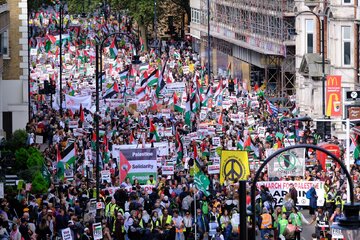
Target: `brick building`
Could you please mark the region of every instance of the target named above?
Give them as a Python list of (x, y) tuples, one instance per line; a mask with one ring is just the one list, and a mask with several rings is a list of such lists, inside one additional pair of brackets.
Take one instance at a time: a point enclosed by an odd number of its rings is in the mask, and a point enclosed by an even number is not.
[(28, 29), (27, 0), (0, 0), (0, 40), (1, 44), (0, 67), (0, 135), (4, 135), (4, 131), (8, 137), (15, 129), (24, 129), (28, 120)]

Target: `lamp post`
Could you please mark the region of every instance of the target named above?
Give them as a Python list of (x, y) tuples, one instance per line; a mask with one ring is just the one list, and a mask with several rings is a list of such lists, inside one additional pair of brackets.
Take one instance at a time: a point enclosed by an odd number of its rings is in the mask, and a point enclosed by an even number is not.
[[(99, 67), (99, 61), (102, 58), (103, 46), (105, 42), (108, 38), (112, 36), (119, 35), (128, 37), (134, 46), (134, 52), (132, 64), (135, 65), (139, 65), (141, 62), (138, 55), (136, 50), (137, 46), (136, 41), (129, 34), (122, 32), (115, 32), (105, 36), (104, 37), (100, 44), (96, 44), (95, 51), (96, 54), (95, 59), (95, 76), (96, 100), (95, 98), (96, 104), (95, 121), (96, 127), (95, 125), (96, 137), (96, 162), (95, 166), (96, 182), (96, 201), (99, 202), (100, 198), (100, 176), (99, 172), (100, 156), (99, 125), (100, 118), (99, 99), (99, 89), (100, 91), (99, 83), (99, 69), (101, 73), (102, 71), (102, 60), (100, 66), (100, 70)], [(96, 220), (98, 223), (101, 219), (99, 211), (97, 211), (96, 216)]]
[(154, 42), (156, 54), (158, 54), (158, 50), (157, 45), (158, 47), (157, 40), (157, 0), (154, 0), (154, 35), (155, 33)]
[(207, 27), (208, 43), (207, 49), (208, 61), (208, 82), (210, 83), (211, 70), (210, 59), (211, 56), (210, 51), (211, 44), (210, 27), (210, 0), (207, 0), (207, 21), (208, 29)]
[(321, 33), (320, 46), (321, 47), (320, 52), (322, 56), (322, 62), (321, 60), (322, 70), (322, 113), (323, 117), (326, 117), (325, 104), (326, 101), (325, 96), (325, 83), (326, 79), (325, 66), (325, 46), (324, 42), (325, 36), (324, 22), (324, 18), (320, 19), (320, 16), (312, 11), (308, 10), (304, 11), (302, 11), (296, 14), (295, 18), (300, 15), (304, 13), (309, 13), (313, 15), (317, 18), (318, 24), (319, 24)]
[(349, 230), (359, 230), (360, 226), (360, 219), (359, 217), (360, 205), (354, 203), (354, 185), (352, 181), (351, 176), (349, 172), (343, 162), (337, 158), (334, 154), (327, 150), (318, 146), (309, 144), (298, 144), (300, 145), (295, 145), (280, 149), (274, 153), (270, 156), (264, 161), (256, 172), (252, 183), (251, 192), (252, 219), (252, 237), (256, 235), (255, 223), (256, 225), (255, 206), (255, 201), (256, 195), (255, 197), (256, 186), (259, 177), (262, 171), (269, 162), (282, 153), (294, 149), (304, 148), (307, 149), (311, 149), (322, 152), (329, 156), (338, 163), (345, 174), (348, 181), (350, 193), (350, 203), (344, 205), (344, 213), (345, 217), (339, 220), (339, 225), (338, 223), (339, 228)]
[(60, 84), (59, 82), (60, 91), (59, 89), (60, 109), (60, 115), (62, 118), (63, 114), (63, 106), (62, 85), (62, 64), (62, 38), (63, 20), (63, 13), (64, 7), (61, 1), (61, 0), (59, 1), (60, 21), (60, 32), (59, 36), (60, 40), (59, 52), (60, 56), (59, 65), (60, 63), (59, 70), (59, 78)]

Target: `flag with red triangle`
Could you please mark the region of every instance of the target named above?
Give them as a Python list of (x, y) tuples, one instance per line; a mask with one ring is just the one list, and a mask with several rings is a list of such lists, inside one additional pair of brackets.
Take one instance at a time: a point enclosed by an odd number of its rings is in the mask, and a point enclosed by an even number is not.
[(83, 122), (84, 122), (85, 119), (84, 114), (83, 108), (81, 103), (80, 106), (80, 121)]
[(119, 93), (119, 88), (117, 82), (114, 82), (106, 91), (103, 97), (104, 99), (109, 98), (110, 98), (116, 94)]
[(131, 169), (131, 165), (122, 152), (120, 150), (120, 161), (119, 174), (119, 178), (121, 184), (125, 179), (128, 173)]
[(153, 141), (159, 142), (160, 140), (160, 138), (157, 132), (156, 127), (153, 123), (151, 119), (150, 122), (150, 131), (149, 129), (150, 135), (150, 139)]

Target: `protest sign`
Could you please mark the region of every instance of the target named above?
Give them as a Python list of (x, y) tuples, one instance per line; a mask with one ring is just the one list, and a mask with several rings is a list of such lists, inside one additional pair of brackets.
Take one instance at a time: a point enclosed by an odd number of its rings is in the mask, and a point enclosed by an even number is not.
[(275, 177), (298, 176), (304, 176), (305, 170), (305, 149), (298, 148), (300, 149), (297, 149), (289, 150), (280, 154), (269, 162), (268, 166), (269, 168), (269, 177)]
[(220, 172), (220, 165), (208, 165), (208, 174), (219, 174)]
[(236, 182), (240, 180), (247, 180), (248, 176), (250, 175), (250, 171), (248, 157), (248, 153), (245, 151), (235, 151), (223, 150), (222, 152), (221, 150), (220, 175), (220, 183), (223, 184), (225, 180), (233, 182)]
[(213, 136), (212, 141), (213, 146), (215, 146), (216, 147), (221, 145), (220, 137), (214, 137)]
[(96, 212), (96, 206), (97, 204), (96, 199), (90, 199), (89, 208), (89, 212), (94, 213)]
[(101, 173), (101, 179), (103, 184), (106, 180), (107, 183), (111, 183), (111, 175), (109, 170), (102, 170)]
[(265, 182), (258, 182), (257, 185), (259, 189), (263, 185), (267, 187), (272, 195), (276, 201), (277, 206), (283, 203), (285, 197), (289, 190), (291, 184), (293, 184), (298, 193), (298, 206), (309, 206), (309, 199), (306, 198), (306, 193), (313, 185), (315, 189), (318, 197), (317, 202), (317, 206), (323, 206), (324, 202), (324, 196), (325, 192), (324, 187), (324, 182), (320, 181), (312, 182), (314, 181), (278, 181), (274, 182), (269, 181)]
[(78, 121), (69, 121), (68, 124), (69, 128), (71, 129), (78, 128)]
[(39, 135), (36, 135), (35, 140), (36, 143), (39, 144), (43, 144), (43, 136)]
[(131, 167), (126, 176), (130, 178), (131, 182), (138, 178), (139, 183), (143, 185), (146, 184), (147, 180), (149, 179), (149, 175), (153, 175), (156, 180), (157, 173), (157, 165), (156, 148), (146, 148), (142, 149), (121, 149), (120, 152), (125, 159), (127, 160)]
[(103, 232), (101, 223), (93, 223), (93, 239), (96, 240), (103, 239), (103, 235), (102, 232)]
[(173, 175), (174, 173), (174, 166), (162, 166), (162, 175)]
[(69, 227), (68, 228), (62, 229), (61, 232), (62, 238), (60, 239), (65, 240), (73, 240), (71, 233), (71, 231)]
[[(151, 148), (152, 146), (153, 145), (155, 149), (156, 147), (157, 153), (156, 151), (157, 156), (168, 156), (169, 154), (169, 146), (168, 142), (164, 142), (154, 142), (153, 144), (149, 143), (145, 144), (145, 148)], [(129, 144), (127, 145), (113, 145), (113, 151), (112, 149), (113, 156), (117, 156), (120, 149), (135, 149), (143, 147), (137, 144)]]
[(185, 91), (185, 82), (174, 82), (176, 83), (172, 83), (166, 84), (166, 85), (164, 89), (164, 94), (171, 95), (173, 95), (174, 92), (178, 94), (180, 94)]

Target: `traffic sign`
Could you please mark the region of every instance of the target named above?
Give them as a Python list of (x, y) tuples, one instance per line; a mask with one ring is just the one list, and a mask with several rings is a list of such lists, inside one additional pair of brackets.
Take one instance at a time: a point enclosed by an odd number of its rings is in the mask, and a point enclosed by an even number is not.
[(349, 101), (353, 101), (360, 100), (360, 91), (346, 91), (346, 99), (344, 100)]

